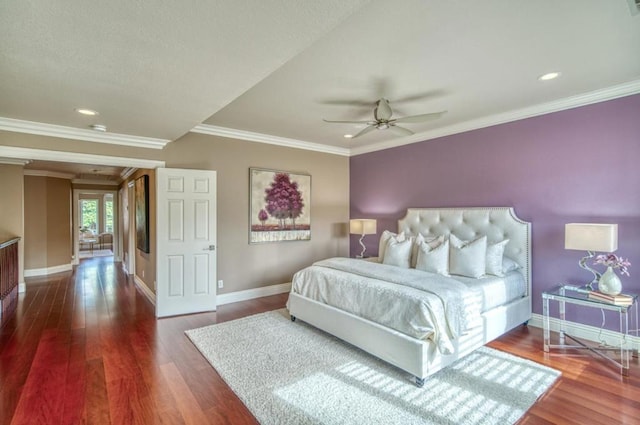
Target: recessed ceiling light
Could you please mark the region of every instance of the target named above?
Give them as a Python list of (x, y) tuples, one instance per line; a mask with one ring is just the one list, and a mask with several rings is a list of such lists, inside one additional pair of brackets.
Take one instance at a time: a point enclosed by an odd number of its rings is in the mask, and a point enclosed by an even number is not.
[(345, 138), (349, 139), (353, 137), (353, 135), (351, 134), (345, 134), (344, 137)]
[(99, 114), (97, 111), (85, 108), (76, 108), (75, 111), (81, 114), (89, 116), (95, 116)]
[(559, 72), (551, 72), (542, 75), (539, 77), (538, 78), (539, 81), (545, 81), (552, 80), (560, 76), (562, 74)]

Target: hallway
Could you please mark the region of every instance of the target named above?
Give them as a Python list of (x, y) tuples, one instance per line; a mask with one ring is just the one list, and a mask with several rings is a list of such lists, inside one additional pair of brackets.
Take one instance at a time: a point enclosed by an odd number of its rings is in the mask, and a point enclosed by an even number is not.
[(74, 424), (229, 423), (256, 423), (252, 416), (185, 336), (184, 330), (233, 319), (249, 314), (280, 308), (284, 305), (286, 295), (224, 306), (218, 312), (156, 320), (153, 306), (136, 288), (132, 279), (122, 272), (121, 263), (114, 263), (111, 256), (82, 260), (76, 271), (28, 280), (26, 293), (21, 295), (16, 313), (7, 317), (0, 330), (0, 424)]

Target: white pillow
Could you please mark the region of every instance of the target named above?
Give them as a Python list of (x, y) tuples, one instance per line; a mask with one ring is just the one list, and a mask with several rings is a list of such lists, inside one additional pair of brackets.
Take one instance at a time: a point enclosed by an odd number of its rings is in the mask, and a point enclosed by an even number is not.
[(411, 267), (416, 268), (417, 261), (419, 248), (421, 245), (426, 243), (431, 249), (435, 248), (441, 245), (444, 242), (445, 238), (443, 235), (432, 237), (424, 237), (422, 234), (418, 234), (414, 241), (412, 249), (411, 258)]
[(444, 241), (434, 248), (433, 248), (427, 243), (422, 243), (418, 248), (417, 260), (415, 268), (419, 270), (435, 273), (446, 276), (449, 276), (449, 240), (444, 240)]
[(391, 239), (398, 241), (402, 241), (406, 240), (404, 232), (398, 234), (385, 230), (382, 234), (379, 241), (379, 246), (378, 257), (383, 260), (388, 241)]
[(521, 267), (518, 263), (509, 257), (504, 255), (502, 263), (503, 271), (504, 274), (520, 269)]
[(449, 273), (469, 277), (478, 278), (482, 276), (486, 273), (486, 262), (487, 240), (486, 235), (472, 241), (464, 241), (451, 234), (450, 236), (449, 265)]
[(383, 264), (405, 268), (409, 268), (410, 264), (410, 258), (411, 254), (412, 242), (409, 238), (402, 241), (398, 241), (393, 238), (390, 238), (384, 251)]
[(500, 242), (487, 246), (486, 257), (486, 274), (502, 277), (504, 276), (503, 265), (503, 261), (504, 251), (510, 239), (507, 239)]

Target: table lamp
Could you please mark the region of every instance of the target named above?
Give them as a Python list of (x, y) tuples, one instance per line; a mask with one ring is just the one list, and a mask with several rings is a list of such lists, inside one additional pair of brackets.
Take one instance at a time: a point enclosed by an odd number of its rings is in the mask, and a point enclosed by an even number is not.
[(377, 221), (374, 219), (350, 219), (350, 234), (360, 234), (361, 236), (359, 240), (360, 245), (362, 246), (362, 250), (361, 254), (356, 256), (356, 258), (364, 258), (366, 248), (363, 243), (363, 239), (365, 235), (377, 233)]
[(610, 253), (617, 250), (618, 240), (618, 224), (576, 223), (569, 223), (565, 225), (565, 249), (579, 250), (583, 250), (587, 251), (587, 256), (583, 257), (579, 262), (580, 267), (591, 272), (594, 276), (592, 281), (586, 285), (586, 289), (593, 290), (593, 284), (598, 282), (601, 274), (591, 268), (587, 265), (587, 261), (594, 257), (596, 251)]

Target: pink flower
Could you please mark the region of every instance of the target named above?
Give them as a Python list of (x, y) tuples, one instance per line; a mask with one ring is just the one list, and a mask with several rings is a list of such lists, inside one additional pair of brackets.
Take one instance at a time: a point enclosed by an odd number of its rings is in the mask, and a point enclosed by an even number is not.
[(631, 265), (629, 261), (612, 253), (607, 254), (603, 254), (596, 256), (596, 259), (593, 264), (596, 265), (601, 264), (610, 267), (620, 269), (620, 274), (630, 276), (628, 269)]

